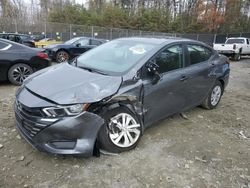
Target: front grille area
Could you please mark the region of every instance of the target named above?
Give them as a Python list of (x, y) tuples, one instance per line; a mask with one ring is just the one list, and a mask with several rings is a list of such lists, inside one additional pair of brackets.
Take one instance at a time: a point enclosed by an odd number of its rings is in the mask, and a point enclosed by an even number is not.
[(38, 134), (38, 133), (48, 125), (45, 124), (41, 124), (34, 120), (42, 118), (41, 113), (39, 109), (35, 109), (31, 108), (25, 106), (19, 102), (16, 102), (15, 106), (16, 114), (16, 119), (18, 122), (19, 127), (21, 128), (25, 135), (31, 138)]
[(20, 111), (24, 112), (26, 114), (32, 116), (43, 117), (43, 114), (40, 109), (31, 108), (27, 107), (19, 102), (17, 103), (19, 104), (17, 104)]
[(37, 134), (44, 128), (43, 126), (39, 127), (36, 123), (26, 122), (28, 121), (23, 121), (22, 126), (29, 135), (29, 136), (33, 137)]

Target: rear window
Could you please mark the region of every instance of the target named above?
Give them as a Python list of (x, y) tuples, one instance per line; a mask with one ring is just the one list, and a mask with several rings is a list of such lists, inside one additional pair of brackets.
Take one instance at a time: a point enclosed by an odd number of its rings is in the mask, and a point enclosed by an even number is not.
[(99, 41), (95, 40), (91, 40), (91, 45), (100, 45), (102, 43)]
[(198, 45), (194, 44), (196, 45), (189, 44), (191, 45), (186, 46), (188, 47), (189, 56), (190, 60), (190, 65), (196, 64), (199, 63), (206, 61), (211, 57), (212, 53), (213, 52), (209, 49), (205, 47)]
[(228, 39), (226, 42), (226, 44), (244, 44), (244, 39)]
[(20, 35), (20, 38), (23, 40), (31, 39), (31, 37), (26, 35)]
[(2, 38), (6, 39), (7, 38), (5, 34), (0, 34), (0, 38)]

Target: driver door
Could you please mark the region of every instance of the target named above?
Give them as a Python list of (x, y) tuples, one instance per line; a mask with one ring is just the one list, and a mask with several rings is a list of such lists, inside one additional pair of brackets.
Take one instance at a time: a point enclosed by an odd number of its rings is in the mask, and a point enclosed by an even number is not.
[(246, 40), (246, 46), (245, 44), (242, 50), (242, 54), (250, 54), (250, 42), (248, 38)]
[(74, 56), (75, 57), (80, 55), (88, 50), (89, 50), (89, 48), (90, 40), (88, 38), (84, 38), (77, 40), (73, 45), (75, 46), (71, 49), (73, 53), (72, 53)]
[[(144, 89), (144, 99), (143, 103), (145, 113), (144, 120), (145, 126), (148, 126), (157, 121), (180, 111), (184, 108), (185, 102), (185, 93), (184, 89), (186, 84), (185, 78), (185, 74), (184, 61), (185, 57), (183, 51), (183, 45), (178, 44), (166, 48), (159, 52), (150, 62), (153, 62), (160, 67), (158, 67), (158, 71), (160, 75), (160, 79), (157, 83), (153, 84), (152, 81), (154, 76), (147, 73), (145, 73), (143, 81)], [(146, 70), (143, 72), (147, 72)]]

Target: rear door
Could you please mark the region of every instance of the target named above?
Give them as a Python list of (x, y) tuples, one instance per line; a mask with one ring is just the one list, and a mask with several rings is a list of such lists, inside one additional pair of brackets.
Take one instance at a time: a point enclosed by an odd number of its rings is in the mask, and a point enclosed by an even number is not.
[(144, 88), (144, 99), (143, 104), (145, 113), (144, 117), (144, 121), (146, 126), (150, 125), (155, 122), (177, 112), (181, 111), (184, 106), (185, 102), (185, 93), (184, 89), (186, 84), (183, 76), (185, 75), (184, 62), (185, 56), (184, 58), (183, 48), (182, 44), (176, 44), (165, 48), (156, 55), (156, 56), (152, 58), (150, 62), (156, 63), (159, 67), (159, 72), (161, 79), (155, 84), (152, 83), (152, 75), (149, 75), (146, 68), (144, 68), (143, 84)]
[(185, 46), (185, 53), (187, 58), (188, 64), (186, 68), (187, 84), (184, 89), (186, 94), (185, 93), (186, 100), (185, 109), (187, 109), (198, 105), (201, 104), (214, 84), (216, 79), (215, 68), (215, 67), (217, 63), (215, 58), (214, 58), (216, 54), (215, 54), (213, 50), (200, 44), (192, 43), (187, 43)]

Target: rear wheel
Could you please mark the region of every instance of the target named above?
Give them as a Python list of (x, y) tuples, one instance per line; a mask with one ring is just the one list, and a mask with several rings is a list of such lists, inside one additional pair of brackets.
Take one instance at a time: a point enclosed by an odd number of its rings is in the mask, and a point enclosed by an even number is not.
[(66, 51), (62, 50), (61, 50), (57, 52), (56, 55), (56, 61), (59, 63), (65, 62), (69, 60), (69, 55)]
[(8, 72), (8, 78), (11, 83), (15, 85), (21, 85), (26, 78), (31, 74), (33, 73), (33, 70), (29, 65), (20, 63), (18, 64), (16, 64), (11, 67)]
[(202, 106), (207, 109), (212, 109), (216, 108), (219, 103), (223, 93), (223, 87), (221, 83), (222, 82), (217, 81), (210, 92), (208, 96), (203, 103)]
[(105, 119), (105, 123), (100, 130), (98, 138), (100, 143), (101, 148), (107, 151), (115, 153), (119, 153), (125, 151), (127, 151), (135, 147), (138, 143), (140, 139), (142, 131), (141, 132), (142, 128), (140, 122), (138, 119), (131, 111), (124, 107), (120, 107), (109, 111), (103, 115), (104, 119)]

